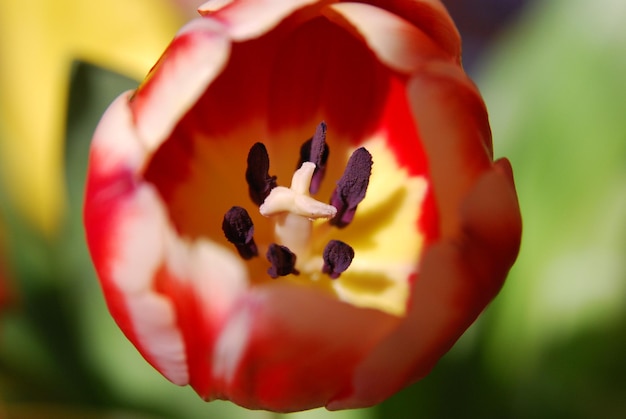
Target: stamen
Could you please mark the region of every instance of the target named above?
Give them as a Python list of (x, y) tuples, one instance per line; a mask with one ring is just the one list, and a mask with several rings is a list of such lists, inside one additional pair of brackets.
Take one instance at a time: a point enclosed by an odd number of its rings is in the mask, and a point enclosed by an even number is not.
[(352, 154), (347, 164), (346, 168), (331, 197), (330, 204), (338, 209), (335, 217), (330, 220), (330, 224), (340, 228), (347, 226), (353, 219), (358, 205), (365, 197), (373, 163), (372, 156), (365, 148), (361, 147)]
[[(275, 243), (268, 245), (266, 256), (271, 265), (267, 272), (273, 278), (300, 273), (298, 269), (304, 269), (308, 273), (313, 249), (311, 243), (314, 219), (328, 219), (331, 225), (341, 228), (347, 226), (353, 219), (358, 205), (365, 197), (373, 163), (371, 154), (364, 148), (357, 149), (349, 159), (346, 168), (331, 197), (330, 205), (314, 199), (311, 194), (317, 192), (325, 174), (330, 149), (326, 143), (327, 124), (322, 121), (316, 128), (314, 136), (301, 146), (299, 166), (293, 175), (290, 187), (277, 186), (276, 176), (269, 176), (269, 157), (266, 147), (261, 143), (255, 143), (250, 149), (247, 160), (246, 180), (248, 184), (250, 197), (259, 207), (260, 215), (273, 218)], [(253, 239), (254, 227), (250, 217), (243, 207), (233, 207), (225, 214), (222, 228), (228, 241), (234, 244), (242, 258), (249, 259), (258, 255), (258, 249)], [(343, 241), (331, 240), (324, 249), (322, 272), (335, 279), (348, 269), (354, 257), (354, 249)]]
[(323, 254), (324, 265), (322, 271), (333, 279), (337, 279), (340, 275), (342, 273), (346, 271), (350, 265), (355, 255), (353, 248), (344, 242), (337, 240), (331, 240), (325, 247)]
[(326, 137), (327, 126), (325, 122), (322, 121), (317, 127), (314, 136), (303, 144), (300, 151), (300, 159), (297, 168), (300, 168), (304, 162), (310, 162), (314, 163), (316, 167), (311, 182), (309, 191), (312, 195), (317, 193), (325, 175), (327, 162), (329, 155), (329, 148), (325, 141)]
[(224, 216), (222, 225), (222, 229), (228, 241), (234, 244), (239, 254), (243, 259), (248, 260), (258, 255), (258, 250), (253, 238), (254, 230), (253, 222), (245, 209), (234, 205)]
[(285, 276), (291, 274), (297, 275), (300, 273), (295, 268), (297, 256), (285, 246), (279, 245), (274, 243), (269, 246), (266, 256), (271, 265), (267, 272), (274, 279), (280, 276)]
[(261, 205), (274, 187), (276, 187), (276, 176), (269, 176), (269, 156), (265, 147), (262, 143), (258, 142), (251, 147), (247, 159), (247, 168), (245, 176), (249, 189), (249, 195), (252, 200), (257, 206)]

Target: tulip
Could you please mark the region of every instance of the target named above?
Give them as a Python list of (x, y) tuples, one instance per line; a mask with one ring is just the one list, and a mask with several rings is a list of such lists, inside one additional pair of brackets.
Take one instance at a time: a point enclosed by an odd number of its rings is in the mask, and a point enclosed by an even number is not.
[(510, 164), (505, 160), (493, 161), (491, 135), (484, 102), (460, 65), (460, 41), (456, 28), (440, 2), (431, 0), (348, 2), (304, 0), (212, 1), (200, 7), (201, 17), (184, 26), (137, 90), (120, 95), (105, 113), (95, 133), (91, 150), (84, 213), (88, 243), (110, 312), (124, 333), (148, 362), (176, 385), (190, 385), (204, 400), (227, 399), (247, 408), (287, 412), (325, 406), (330, 410), (371, 406), (426, 375), (498, 292), (518, 252), (521, 224)]

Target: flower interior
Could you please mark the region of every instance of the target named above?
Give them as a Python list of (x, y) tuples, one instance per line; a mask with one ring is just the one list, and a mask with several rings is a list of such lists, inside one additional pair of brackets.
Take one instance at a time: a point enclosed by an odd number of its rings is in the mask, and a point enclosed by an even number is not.
[(189, 241), (208, 240), (227, 248), (246, 269), (250, 286), (263, 286), (281, 281), (315, 289), (354, 306), (371, 308), (401, 317), (407, 308), (411, 283), (417, 276), (423, 245), (437, 235), (436, 218), (428, 174), (427, 160), (419, 140), (418, 128), (406, 98), (407, 76), (386, 67), (354, 32), (322, 16), (296, 26), (290, 18), (266, 36), (232, 44), (228, 64), (155, 151), (142, 175), (158, 189), (177, 234)]

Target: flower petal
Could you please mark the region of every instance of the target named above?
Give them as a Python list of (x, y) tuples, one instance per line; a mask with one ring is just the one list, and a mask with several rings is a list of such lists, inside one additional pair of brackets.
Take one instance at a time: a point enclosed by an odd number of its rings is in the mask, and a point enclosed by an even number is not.
[[(405, 313), (410, 290), (409, 278), (416, 273), (426, 234), (418, 228), (423, 212), (428, 183), (426, 176), (411, 176), (405, 167), (398, 164), (396, 153), (388, 146), (390, 139), (381, 128), (381, 133), (361, 144), (372, 154), (375, 162), (366, 197), (359, 206), (356, 217), (350, 227), (334, 232), (332, 237), (350, 244), (354, 248), (356, 253), (350, 269), (332, 284), (339, 298), (356, 306), (375, 308), (401, 316)], [(398, 137), (392, 140), (399, 141)]]
[(201, 15), (217, 20), (224, 25), (230, 37), (237, 42), (255, 38), (269, 31), (279, 24), (284, 19), (297, 10), (309, 5), (316, 5), (321, 0), (209, 0), (198, 8)]
[(131, 106), (136, 122), (136, 128), (147, 149), (153, 151), (167, 138), (180, 119), (196, 102), (210, 83), (221, 71), (226, 63), (230, 50), (230, 45), (220, 25), (208, 19), (195, 19), (182, 28), (163, 55), (150, 72), (131, 100)]
[[(480, 178), (471, 194), (465, 199), (461, 207), (461, 216), (464, 223), (464, 238), (473, 244), (466, 250), (468, 261), (472, 266), (475, 278), (482, 281), (486, 287), (503, 280), (517, 256), (519, 250), (522, 224), (513, 178), (512, 169), (508, 160), (500, 159), (494, 163), (494, 169)], [(494, 295), (486, 295), (483, 301), (489, 301)]]
[(102, 199), (108, 188), (97, 192), (90, 204), (103, 206), (101, 211), (107, 211), (108, 215), (99, 217), (97, 222), (103, 230), (96, 233), (92, 227), (88, 239), (91, 251), (102, 259), (96, 264), (109, 309), (122, 330), (151, 364), (172, 382), (181, 385), (188, 383), (188, 372), (182, 338), (176, 324), (176, 319), (172, 303), (153, 289), (152, 283), (159, 268), (164, 252), (163, 236), (160, 227), (165, 223), (165, 214), (156, 200), (156, 192), (147, 184), (135, 189), (129, 188), (127, 195), (109, 200)]
[(461, 221), (465, 234), (462, 241), (444, 241), (434, 245), (426, 251), (419, 276), (414, 283), (412, 305), (406, 317), (395, 331), (381, 343), (357, 369), (354, 380), (354, 393), (347, 397), (334, 400), (327, 407), (332, 410), (366, 406), (380, 402), (409, 383), (416, 381), (426, 375), (442, 355), (446, 353), (500, 289), (506, 275), (518, 252), (521, 223), (517, 201), (508, 163), (502, 160), (480, 177), (475, 186), (463, 201)]
[(154, 282), (155, 289), (170, 300), (176, 316), (176, 325), (184, 341), (187, 365), (189, 370), (189, 383), (199, 395), (207, 400), (215, 392), (212, 377), (211, 355), (217, 338), (235, 303), (248, 289), (248, 274), (242, 261), (231, 251), (208, 240), (195, 240), (191, 242), (180, 239), (172, 229), (167, 230), (166, 259)]
[(234, 402), (248, 408), (273, 410), (283, 412), (308, 409), (325, 405), (328, 400), (344, 392), (356, 365), (379, 340), (391, 331), (398, 319), (375, 310), (358, 309), (312, 290), (279, 283), (253, 289), (230, 319), (219, 345), (221, 349), (214, 360), (216, 365), (229, 365), (222, 370), (223, 392)]
[(229, 250), (206, 240), (190, 242), (180, 238), (171, 226), (162, 201), (152, 184), (140, 180), (139, 173), (147, 154), (134, 130), (127, 92), (119, 97), (111, 106), (103, 118), (95, 134), (92, 150), (85, 206), (85, 219), (88, 243), (101, 281), (109, 309), (123, 331), (148, 361), (172, 382), (181, 385), (190, 383), (199, 393), (210, 393), (210, 371), (208, 362), (214, 339), (233, 304), (247, 288), (247, 274), (242, 262)]
[(145, 153), (136, 137), (132, 124), (132, 116), (127, 106), (128, 92), (119, 97), (109, 108), (95, 134), (90, 159), (90, 167), (85, 204), (85, 220), (88, 244), (103, 288), (109, 309), (124, 333), (137, 347), (144, 357), (170, 380), (178, 384), (186, 384), (188, 375), (182, 339), (175, 325), (175, 319), (171, 303), (151, 289), (151, 284), (164, 255), (164, 240), (160, 228), (165, 222), (166, 216), (153, 188), (149, 185), (136, 182), (133, 172), (142, 164)]
[(434, 195), (439, 210), (441, 235), (451, 237), (459, 234), (459, 224), (458, 209), (466, 194), (473, 185), (477, 177), (491, 166), (492, 152), (491, 135), (486, 108), (476, 88), (460, 67), (451, 64), (436, 62), (427, 65), (409, 81), (407, 90), (410, 103), (429, 162)]
[(454, 23), (443, 4), (440, 0), (414, 0), (410, 1), (402, 0), (366, 0), (365, 2), (384, 9), (399, 16), (407, 20), (427, 34), (434, 41), (450, 56), (455, 58), (455, 63), (460, 64), (461, 60), (461, 40), (460, 35)]
[(364, 39), (365, 42), (384, 64), (395, 70), (405, 73), (415, 72), (417, 68), (427, 60), (440, 59), (454, 61), (455, 56), (446, 55), (446, 51), (442, 49), (425, 33), (418, 27), (394, 14), (378, 7), (361, 3), (339, 3), (328, 7), (324, 12), (327, 17), (340, 25), (345, 27)]

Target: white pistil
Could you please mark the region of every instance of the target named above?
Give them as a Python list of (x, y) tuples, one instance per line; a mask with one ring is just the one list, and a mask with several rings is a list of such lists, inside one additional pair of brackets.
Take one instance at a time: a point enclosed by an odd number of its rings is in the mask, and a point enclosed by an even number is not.
[(316, 165), (311, 162), (305, 162), (293, 175), (290, 188), (278, 186), (273, 189), (259, 208), (260, 213), (265, 216), (275, 218), (275, 237), (279, 244), (286, 246), (297, 255), (299, 261), (303, 261), (308, 256), (309, 244), (312, 231), (312, 221), (316, 219), (328, 219), (334, 217), (338, 211), (335, 207), (316, 200), (309, 195), (309, 188)]

